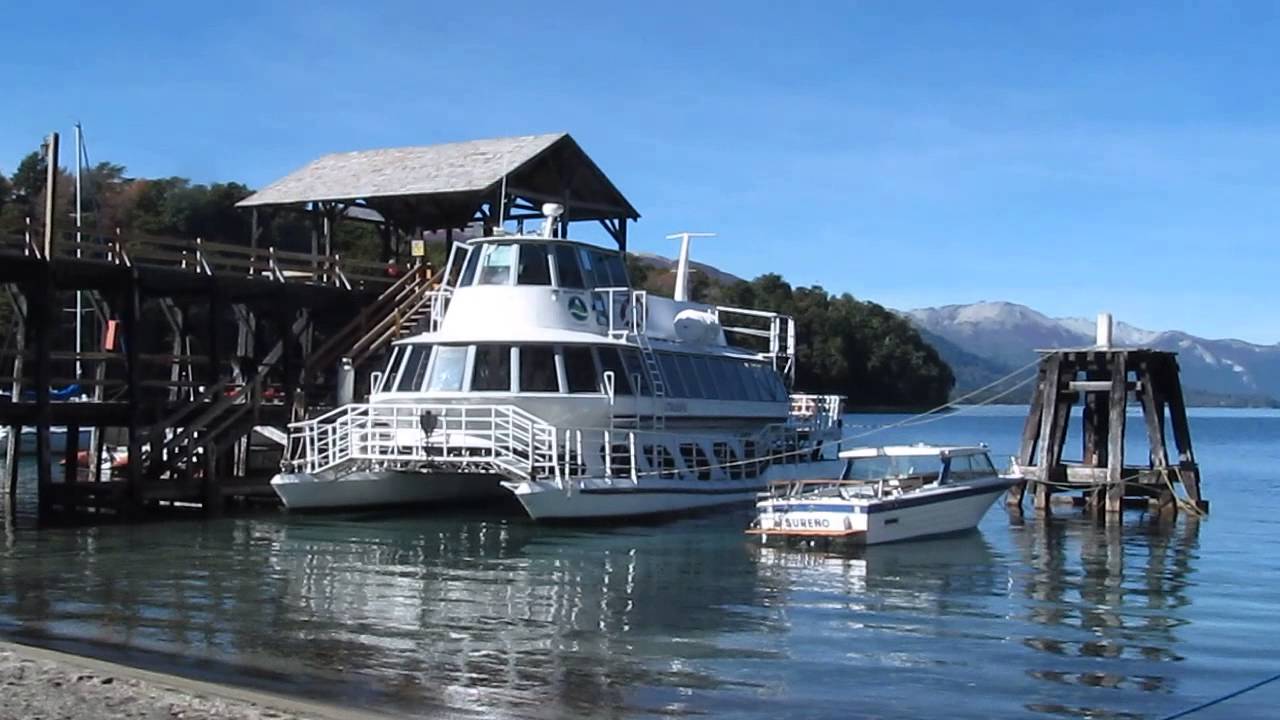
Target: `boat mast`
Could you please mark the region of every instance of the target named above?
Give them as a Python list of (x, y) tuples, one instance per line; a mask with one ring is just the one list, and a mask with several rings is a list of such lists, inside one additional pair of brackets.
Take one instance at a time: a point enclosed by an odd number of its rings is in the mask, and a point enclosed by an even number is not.
[(673, 299), (680, 302), (689, 302), (689, 285), (688, 281), (689, 267), (689, 253), (690, 239), (696, 237), (714, 237), (716, 233), (686, 232), (688, 231), (665, 236), (669, 239), (681, 239), (681, 245), (678, 263), (675, 287), (673, 295)]
[[(82, 166), (83, 148), (82, 127), (78, 121), (75, 126), (76, 165), (75, 180), (75, 236), (76, 248), (75, 253), (77, 258), (81, 258), (82, 226)], [(82, 373), (82, 363), (81, 359), (83, 334), (82, 327), (83, 303), (81, 291), (77, 290), (75, 305), (75, 377), (80, 380)]]

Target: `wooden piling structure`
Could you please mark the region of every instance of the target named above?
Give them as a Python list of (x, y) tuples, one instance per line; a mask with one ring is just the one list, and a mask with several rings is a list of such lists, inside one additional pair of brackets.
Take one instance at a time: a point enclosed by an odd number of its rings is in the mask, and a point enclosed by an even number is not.
[[(1180, 484), (1190, 503), (1203, 512), (1208, 506), (1201, 493), (1200, 471), (1195, 458), (1175, 353), (1143, 348), (1118, 349), (1099, 347), (1070, 350), (1043, 351), (1035, 392), (1021, 438), (1016, 467), (1025, 479), (1009, 490), (1009, 505), (1021, 508), (1028, 485), (1034, 486), (1034, 507), (1038, 513), (1049, 514), (1053, 494), (1079, 492), (1089, 513), (1106, 516), (1108, 522), (1118, 522), (1127, 498), (1155, 499), (1160, 513), (1168, 515), (1177, 513), (1176, 488)], [(1126, 464), (1125, 447), (1128, 404), (1133, 398), (1141, 408), (1148, 449), (1146, 465)], [(1073, 407), (1078, 401), (1083, 405), (1081, 455), (1079, 461), (1063, 459)], [(1178, 457), (1177, 465), (1171, 464), (1165, 426), (1171, 426)]]

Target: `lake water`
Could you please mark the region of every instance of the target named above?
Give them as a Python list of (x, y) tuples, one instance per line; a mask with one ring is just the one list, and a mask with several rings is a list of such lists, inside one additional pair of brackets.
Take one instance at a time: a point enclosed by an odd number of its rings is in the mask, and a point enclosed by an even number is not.
[[(479, 717), (621, 717), (706, 714), (737, 717), (1161, 717), (1280, 671), (1280, 414), (1266, 411), (1200, 411), (1191, 422), (1212, 516), (1155, 530), (1144, 515), (1130, 511), (1122, 528), (1101, 528), (1066, 510), (1047, 522), (994, 507), (974, 534), (835, 554), (762, 548), (742, 535), (747, 510), (657, 524), (578, 529), (537, 526), (515, 514), (287, 516), (283, 514), (128, 526), (32, 530), (8, 520), (0, 553), (0, 634), (140, 665), (406, 715), (431, 716), (447, 710)], [(1023, 409), (995, 408), (881, 432), (866, 441), (988, 442), (1001, 460), (1015, 450)], [(1203, 712), (1195, 717), (1275, 717), (1280, 700), (1280, 682)], [(849, 416), (849, 432), (869, 431), (901, 416)]]

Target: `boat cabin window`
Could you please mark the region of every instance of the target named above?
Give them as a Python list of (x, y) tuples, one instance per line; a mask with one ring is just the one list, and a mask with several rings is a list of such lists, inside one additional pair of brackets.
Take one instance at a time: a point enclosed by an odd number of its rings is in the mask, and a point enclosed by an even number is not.
[(511, 244), (504, 244), (488, 243), (480, 246), (478, 272), (476, 280), (476, 285), (507, 285), (511, 283), (513, 267), (516, 259), (516, 246)]
[(945, 475), (946, 480), (962, 481), (986, 477), (997, 474), (989, 458), (983, 454), (977, 455), (964, 455), (950, 457), (948, 465), (948, 471)]
[(578, 260), (577, 248), (570, 245), (558, 244), (554, 246), (558, 284), (560, 288), (581, 289), (586, 287)]
[(428, 382), (427, 391), (461, 391), (467, 364), (468, 346), (442, 346), (437, 347), (431, 366)]
[(521, 244), (519, 252), (519, 264), (517, 284), (522, 285), (551, 285), (550, 263), (548, 256), (550, 249), (547, 244)]
[(648, 397), (652, 395), (648, 373), (638, 351), (631, 349), (621, 351), (626, 370), (627, 377), (636, 388), (640, 395)]
[(614, 376), (614, 396), (628, 396), (633, 394), (630, 373), (624, 365), (618, 349), (613, 347), (598, 347), (596, 352), (600, 365), (601, 385), (603, 389), (603, 376), (605, 372), (612, 372)]
[(549, 346), (526, 345), (519, 348), (520, 365), (519, 376), (520, 380), (519, 387), (520, 392), (559, 392), (559, 386), (555, 358), (555, 351), (553, 347)]
[(879, 456), (848, 459), (841, 477), (858, 481), (877, 481), (882, 479), (888, 481), (914, 480), (918, 482), (932, 482), (940, 479), (942, 472), (942, 460), (936, 455), (917, 455)]
[(625, 267), (619, 254), (606, 252), (599, 250), (580, 248), (580, 256), (582, 260), (582, 266), (588, 278), (593, 280), (594, 287), (627, 287), (627, 281)]
[(679, 398), (688, 397), (675, 355), (664, 352), (657, 354), (666, 390), (666, 396)]
[(408, 353), (394, 387), (397, 392), (417, 392), (421, 387), (423, 378), (427, 370), (431, 349), (429, 345), (419, 345), (408, 346)]
[(509, 392), (511, 388), (511, 345), (477, 345), (474, 356), (471, 384), (471, 391), (494, 391)]
[(394, 345), (392, 349), (378, 386), (372, 389), (374, 393), (389, 390), (395, 386), (396, 374), (399, 369), (400, 364), (403, 362), (407, 348), (402, 345)]
[(470, 286), (474, 280), (479, 259), (481, 252), (481, 248), (475, 247), (471, 247), (468, 251), (464, 268), (458, 283), (459, 287)]
[(597, 371), (590, 346), (564, 346), (563, 355), (566, 380), (569, 393), (595, 393), (600, 391), (600, 375)]

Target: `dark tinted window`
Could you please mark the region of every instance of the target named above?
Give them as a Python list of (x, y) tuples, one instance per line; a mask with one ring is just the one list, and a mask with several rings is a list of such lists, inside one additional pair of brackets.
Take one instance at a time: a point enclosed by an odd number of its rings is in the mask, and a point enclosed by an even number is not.
[(471, 248), (468, 253), (463, 273), (458, 286), (467, 286), (471, 285), (474, 279), (479, 259), (479, 249)]
[(549, 346), (522, 346), (520, 350), (520, 390), (524, 392), (558, 392), (559, 388), (555, 364), (555, 353), (553, 348)]
[(627, 371), (628, 378), (634, 383), (638, 382), (638, 388), (641, 395), (646, 396), (651, 396), (649, 372), (642, 360), (640, 353), (636, 350), (629, 349), (622, 352)]
[(659, 362), (666, 389), (666, 396), (671, 397), (682, 398), (690, 396), (686, 394), (686, 389), (681, 377), (676, 358), (671, 353), (658, 353)]
[(395, 387), (396, 391), (406, 392), (417, 391), (421, 388), (422, 380), (427, 369), (430, 352), (430, 347), (423, 345), (414, 345), (410, 350)]
[(583, 274), (579, 266), (577, 249), (568, 245), (555, 245), (555, 252), (559, 287), (566, 288), (584, 288)]
[(596, 273), (594, 258), (592, 252), (585, 248), (576, 248), (580, 260), (581, 268), (584, 280), (589, 287), (595, 287), (600, 285)]
[(752, 401), (764, 401), (766, 398), (757, 380), (754, 370), (754, 364), (747, 362), (739, 362), (737, 366), (738, 374), (745, 389), (745, 398)]
[(617, 287), (626, 287), (627, 281), (625, 267), (621, 257), (615, 253), (600, 253), (594, 257), (597, 267), (597, 277), (604, 278), (608, 286)]
[(711, 363), (707, 357), (703, 356), (694, 356), (692, 359), (703, 389), (703, 398), (714, 398), (721, 397), (714, 376), (714, 371)]
[(704, 398), (708, 395), (701, 389), (701, 385), (691, 356), (684, 354), (677, 354), (677, 360), (678, 368), (685, 385), (687, 397), (694, 398)]
[[(599, 347), (596, 352), (600, 362), (601, 378), (605, 372), (613, 372), (615, 380), (615, 396), (632, 395), (628, 371), (624, 366), (618, 350), (612, 347)], [(601, 387), (605, 386), (601, 380)]]
[(471, 386), (472, 391), (509, 391), (511, 374), (511, 345), (478, 345), (476, 349)]
[(551, 285), (550, 266), (548, 255), (549, 247), (542, 244), (525, 244), (520, 246), (519, 264), (517, 279), (517, 285)]
[(591, 348), (586, 346), (565, 346), (563, 353), (566, 378), (569, 393), (594, 393), (599, 391), (599, 383)]
[(400, 364), (404, 359), (405, 346), (399, 345), (394, 345), (380, 381), (379, 387), (374, 388), (374, 392), (378, 392), (384, 389), (391, 389), (395, 380), (395, 375), (399, 368)]
[(728, 358), (717, 358), (714, 366), (717, 373), (717, 380), (723, 389), (725, 398), (739, 401), (747, 399), (745, 388), (742, 382), (741, 375), (737, 369), (737, 362)]
[(788, 392), (780, 373), (773, 369), (765, 368), (772, 388), (774, 401), (784, 401), (788, 399)]

